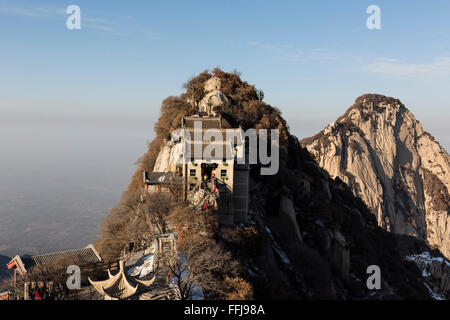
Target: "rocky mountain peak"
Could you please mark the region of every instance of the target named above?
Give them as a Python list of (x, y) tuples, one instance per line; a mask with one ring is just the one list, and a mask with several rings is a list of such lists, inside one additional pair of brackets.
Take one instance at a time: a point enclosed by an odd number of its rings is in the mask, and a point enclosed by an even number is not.
[(379, 106), (381, 107), (387, 105), (396, 105), (400, 106), (404, 108), (404, 106), (399, 99), (378, 94), (364, 94), (357, 98), (353, 106), (359, 107), (366, 106)]
[(418, 124), (413, 115), (409, 111), (401, 102), (400, 100), (382, 95), (376, 94), (364, 94), (356, 99), (354, 103), (342, 116), (337, 119), (336, 123), (341, 125), (346, 129), (351, 128), (356, 129), (355, 126), (360, 128), (365, 127), (373, 127), (375, 130), (379, 119), (385, 120), (394, 127), (399, 115), (406, 115), (409, 120), (409, 125), (414, 125)]
[(450, 199), (448, 191), (450, 187), (450, 159), (448, 154), (430, 134), (425, 131), (410, 111), (397, 99), (376, 94), (365, 94), (356, 99), (354, 104), (339, 118), (313, 137), (304, 139), (300, 142), (308, 148), (319, 164), (334, 177), (339, 177), (350, 186), (355, 194), (361, 197), (376, 216), (379, 225), (387, 230), (402, 234), (413, 235), (428, 242), (431, 246), (440, 249), (445, 256), (450, 257), (450, 220), (449, 215)]
[(372, 114), (381, 114), (393, 110), (405, 112), (407, 110), (400, 100), (382, 95), (376, 94), (364, 94), (356, 99), (354, 103), (346, 112), (343, 116), (343, 118), (352, 114), (356, 112), (360, 112), (364, 119)]

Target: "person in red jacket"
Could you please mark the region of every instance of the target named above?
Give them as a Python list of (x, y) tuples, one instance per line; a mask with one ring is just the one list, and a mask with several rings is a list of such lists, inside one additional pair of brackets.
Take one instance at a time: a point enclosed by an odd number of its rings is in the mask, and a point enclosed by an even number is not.
[(35, 300), (43, 300), (41, 295), (40, 294), (40, 290), (36, 290), (36, 293), (34, 301)]

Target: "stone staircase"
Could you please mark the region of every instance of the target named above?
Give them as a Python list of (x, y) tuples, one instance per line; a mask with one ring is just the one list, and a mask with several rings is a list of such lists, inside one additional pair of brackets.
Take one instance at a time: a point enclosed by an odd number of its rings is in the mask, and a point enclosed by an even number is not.
[(144, 293), (139, 296), (139, 300), (176, 300), (177, 296), (174, 290), (169, 286), (168, 279), (169, 266), (168, 265), (168, 257), (164, 254), (170, 252), (170, 245), (166, 243), (162, 243), (162, 255), (160, 256), (158, 255), (156, 271), (156, 277), (155, 281), (152, 285), (150, 290)]

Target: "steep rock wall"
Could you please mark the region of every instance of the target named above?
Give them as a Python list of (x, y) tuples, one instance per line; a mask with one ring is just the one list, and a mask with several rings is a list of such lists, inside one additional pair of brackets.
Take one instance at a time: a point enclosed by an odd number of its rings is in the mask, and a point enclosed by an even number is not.
[(364, 95), (357, 99), (354, 105), (348, 109), (346, 113), (315, 136), (300, 141), (309, 150), (321, 167), (329, 172), (332, 177), (338, 177), (351, 186), (353, 192), (363, 200), (377, 217), (378, 224), (386, 229), (395, 233), (413, 235), (428, 242), (431, 247), (438, 248), (446, 257), (450, 257), (450, 217), (449, 213), (450, 199), (449, 195), (450, 181), (450, 159), (448, 153), (422, 127), (411, 112), (398, 100), (378, 95)]

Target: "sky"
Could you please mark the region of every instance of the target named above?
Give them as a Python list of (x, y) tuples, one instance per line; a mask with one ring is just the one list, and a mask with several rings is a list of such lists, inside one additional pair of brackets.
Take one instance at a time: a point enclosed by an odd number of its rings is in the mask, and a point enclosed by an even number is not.
[[(67, 186), (67, 180), (57, 178), (69, 173), (86, 178), (69, 182), (70, 190), (79, 191), (87, 185), (101, 182), (105, 202), (112, 207), (128, 183), (137, 159), (145, 152), (147, 142), (153, 138), (153, 124), (158, 118), (161, 101), (167, 96), (181, 94), (184, 82), (201, 71), (218, 66), (226, 71), (240, 70), (244, 80), (265, 91), (265, 101), (281, 110), (294, 134), (301, 138), (315, 134), (343, 113), (363, 93), (377, 93), (399, 98), (434, 137), (449, 151), (450, 135), (447, 128), (450, 111), (450, 2), (446, 0), (422, 1), (408, 0), (386, 1), (377, 0), (315, 1), (120, 1), (66, 0), (52, 1), (0, 0), (0, 132), (2, 144), (0, 148), (0, 187), (28, 199), (32, 192), (23, 186), (28, 176), (41, 176), (47, 183), (32, 185), (41, 190)], [(68, 5), (79, 5), (81, 12), (81, 30), (69, 30), (66, 26)], [(369, 15), (366, 11), (370, 4), (381, 8), (381, 29), (369, 30), (366, 25)]]

